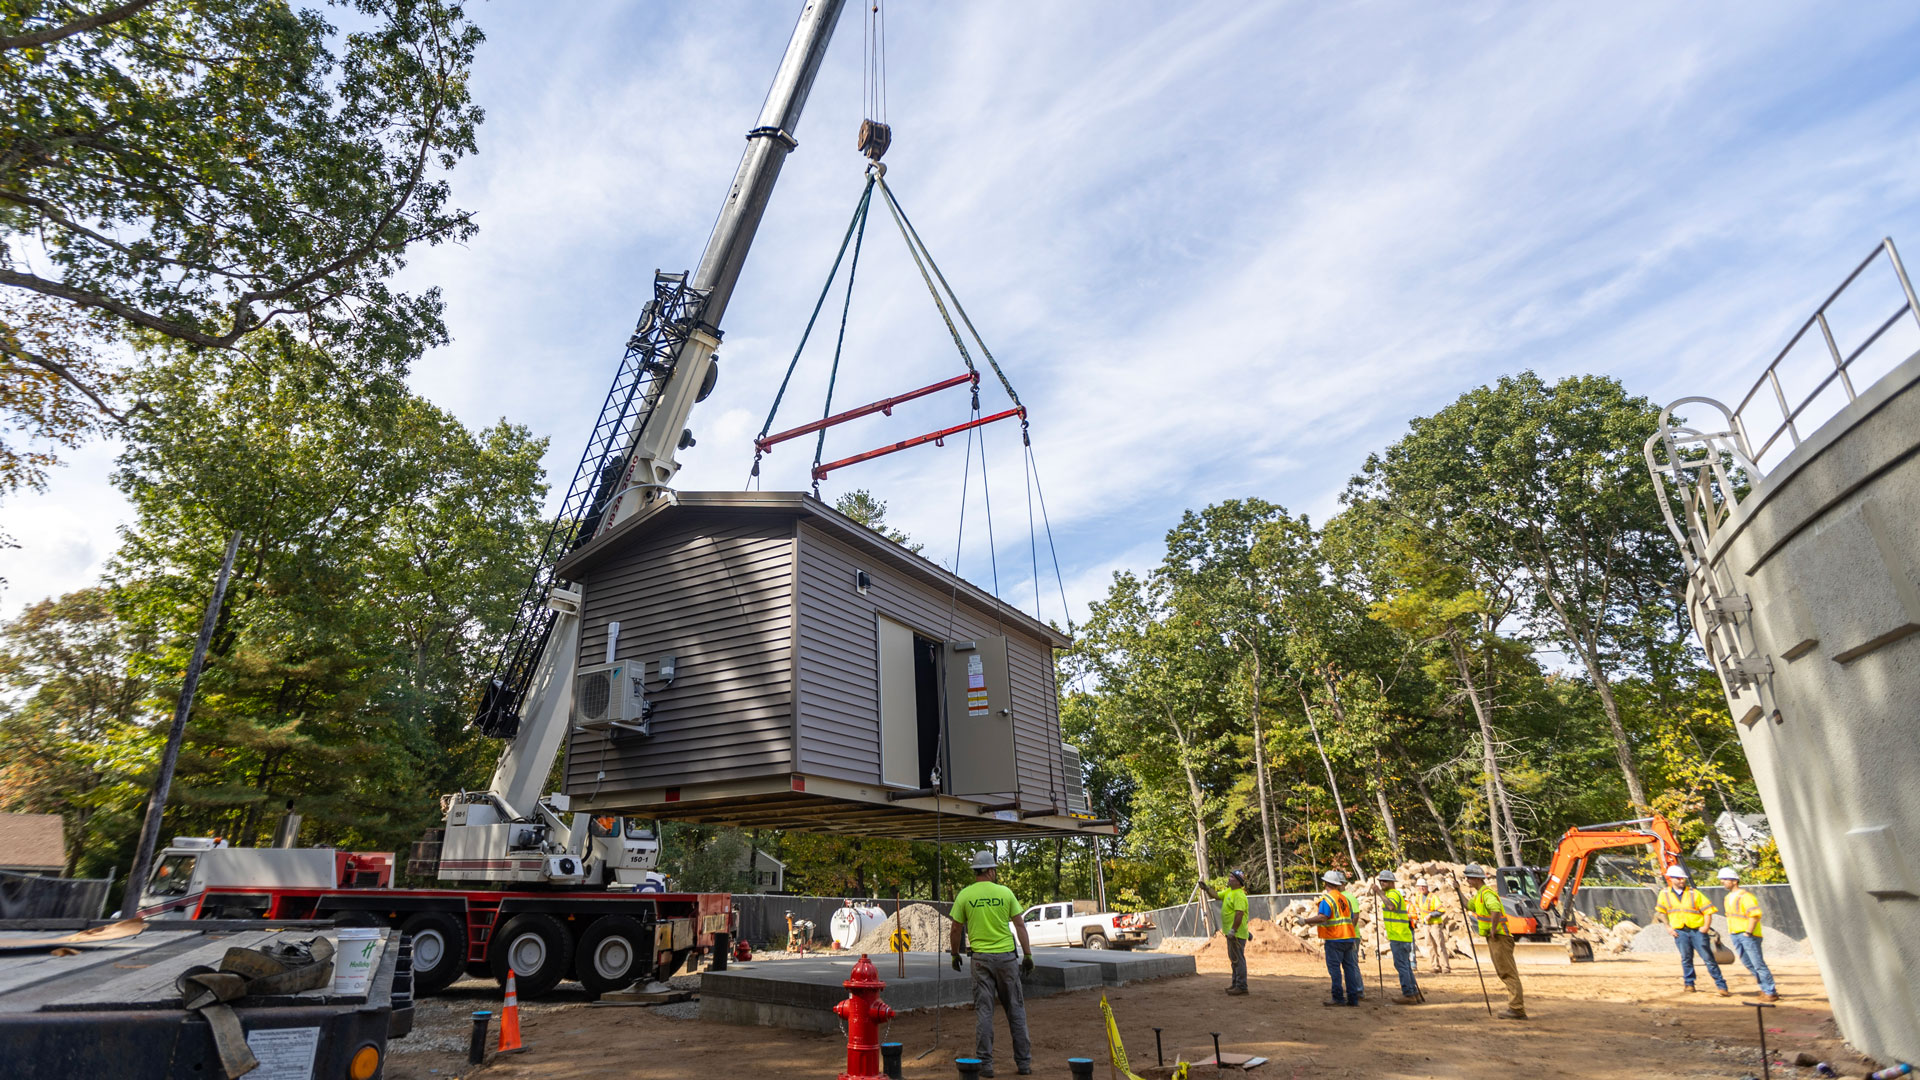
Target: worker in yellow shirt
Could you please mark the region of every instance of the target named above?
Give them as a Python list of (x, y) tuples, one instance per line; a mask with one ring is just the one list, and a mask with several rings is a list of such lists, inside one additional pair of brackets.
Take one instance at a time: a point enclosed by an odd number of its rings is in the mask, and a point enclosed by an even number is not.
[(1401, 988), (1401, 996), (1393, 1000), (1395, 1004), (1408, 1005), (1424, 1003), (1424, 995), (1418, 986), (1415, 971), (1415, 950), (1412, 909), (1407, 898), (1397, 885), (1397, 877), (1391, 870), (1383, 870), (1377, 876), (1375, 890), (1380, 896), (1379, 914)]
[(1755, 977), (1761, 990), (1760, 999), (1766, 1002), (1778, 1001), (1777, 987), (1764, 958), (1762, 946), (1762, 912), (1757, 896), (1741, 886), (1738, 870), (1730, 866), (1721, 868), (1717, 876), (1728, 891), (1725, 898), (1729, 938), (1734, 952)]
[(1417, 895), (1412, 899), (1413, 913), (1422, 940), (1427, 946), (1433, 957), (1433, 974), (1451, 974), (1451, 959), (1445, 924), (1445, 915), (1437, 896), (1432, 894), (1430, 883), (1423, 879), (1417, 886)]
[(1686, 870), (1675, 864), (1664, 872), (1669, 884), (1660, 894), (1655, 907), (1656, 916), (1666, 919), (1680, 954), (1684, 987), (1687, 992), (1696, 992), (1693, 958), (1696, 952), (1703, 958), (1720, 996), (1732, 996), (1712, 951), (1709, 933), (1712, 916), (1717, 910), (1706, 897), (1691, 885)]
[(1242, 996), (1248, 993), (1247, 978), (1246, 945), (1251, 933), (1248, 927), (1249, 904), (1245, 890), (1245, 872), (1235, 868), (1229, 874), (1227, 887), (1216, 892), (1206, 881), (1200, 881), (1199, 887), (1209, 898), (1218, 900), (1221, 905), (1221, 928), (1226, 941), (1231, 973), (1230, 984), (1226, 991), (1227, 995)]
[(1514, 956), (1514, 940), (1509, 929), (1504, 905), (1495, 889), (1487, 883), (1487, 872), (1478, 865), (1470, 864), (1463, 869), (1463, 876), (1472, 894), (1468, 901), (1469, 910), (1479, 934), (1486, 942), (1490, 959), (1497, 975), (1508, 991), (1509, 1005), (1498, 1017), (1506, 1019), (1527, 1019), (1522, 985)]
[[(973, 1000), (976, 1013), (976, 1056), (981, 1063), (980, 1076), (993, 1078), (993, 1014), (996, 999), (1006, 1011), (1018, 1074), (1032, 1073), (1032, 1051), (1026, 1019), (1021, 978), (1033, 971), (1034, 962), (1026, 925), (1019, 917), (1021, 906), (1012, 891), (997, 881), (997, 858), (992, 850), (981, 850), (971, 863), (977, 880), (956, 894), (951, 911), (950, 955), (954, 971), (962, 970), (961, 954), (971, 948)], [(1014, 950), (1016, 937), (1024, 955), (1017, 956)]]

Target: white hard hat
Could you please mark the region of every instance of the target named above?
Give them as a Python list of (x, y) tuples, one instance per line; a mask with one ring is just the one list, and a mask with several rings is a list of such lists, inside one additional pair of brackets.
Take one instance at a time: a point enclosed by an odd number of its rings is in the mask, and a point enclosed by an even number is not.
[(1665, 877), (1672, 879), (1684, 879), (1688, 877), (1687, 871), (1678, 865), (1668, 867), (1665, 871)]
[(995, 853), (991, 850), (980, 850), (975, 854), (970, 867), (975, 870), (992, 869), (997, 867), (997, 859)]
[(1467, 864), (1463, 869), (1462, 873), (1464, 877), (1471, 879), (1485, 879), (1487, 875), (1485, 870), (1477, 864)]
[(1718, 872), (1718, 878), (1722, 880), (1739, 880), (1741, 875), (1735, 867), (1727, 866), (1721, 868)]
[(1323, 882), (1334, 885), (1344, 886), (1347, 880), (1344, 874), (1337, 870), (1328, 870), (1323, 876)]
[(1397, 877), (1391, 870), (1383, 870), (1377, 875), (1378, 880), (1390, 883), (1397, 883)]

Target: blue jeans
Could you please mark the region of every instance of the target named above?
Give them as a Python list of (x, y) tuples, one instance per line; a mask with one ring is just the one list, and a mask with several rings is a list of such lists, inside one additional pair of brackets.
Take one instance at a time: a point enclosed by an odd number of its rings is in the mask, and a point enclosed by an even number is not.
[(1399, 979), (1402, 996), (1411, 997), (1420, 994), (1415, 975), (1415, 946), (1413, 942), (1389, 941), (1394, 966)]
[(1676, 944), (1680, 954), (1684, 985), (1691, 987), (1695, 984), (1694, 953), (1698, 953), (1704, 960), (1708, 971), (1717, 988), (1727, 990), (1728, 986), (1713, 954), (1707, 932), (1703, 929), (1677, 929), (1676, 934)]
[(1361, 974), (1358, 953), (1358, 941), (1354, 939), (1324, 940), (1326, 965), (1331, 979), (1332, 989), (1332, 1000), (1356, 1005), (1361, 999), (1364, 985)]
[(1762, 939), (1753, 935), (1737, 933), (1730, 935), (1731, 946), (1740, 960), (1754, 975), (1763, 994), (1776, 994), (1775, 982), (1763, 956)]

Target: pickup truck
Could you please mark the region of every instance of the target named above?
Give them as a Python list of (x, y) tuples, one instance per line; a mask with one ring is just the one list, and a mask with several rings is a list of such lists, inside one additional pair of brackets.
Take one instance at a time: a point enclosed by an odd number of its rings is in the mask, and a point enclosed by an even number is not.
[(1032, 946), (1067, 946), (1094, 949), (1132, 949), (1147, 944), (1147, 933), (1156, 926), (1148, 915), (1127, 913), (1095, 912), (1090, 901), (1063, 901), (1032, 906), (1022, 916)]

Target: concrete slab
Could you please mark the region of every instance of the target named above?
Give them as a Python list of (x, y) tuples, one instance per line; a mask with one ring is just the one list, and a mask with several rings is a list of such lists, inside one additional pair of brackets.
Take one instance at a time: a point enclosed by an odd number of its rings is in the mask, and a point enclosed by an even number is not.
[[(858, 958), (854, 955), (757, 960), (750, 965), (701, 975), (700, 1018), (733, 1023), (833, 1032), (840, 1028), (831, 1008), (848, 995), (843, 985)], [(1036, 970), (1023, 981), (1024, 996), (1035, 998), (1152, 978), (1195, 974), (1193, 956), (1050, 948), (1035, 951)], [(905, 957), (906, 976), (900, 976), (900, 958), (892, 954), (872, 958), (884, 983), (881, 999), (900, 1012), (972, 1004), (971, 975), (965, 970), (955, 974), (945, 954), (912, 953)]]

